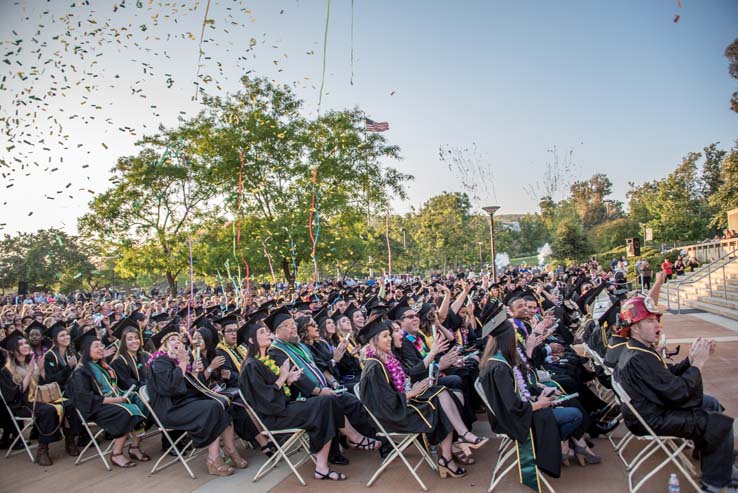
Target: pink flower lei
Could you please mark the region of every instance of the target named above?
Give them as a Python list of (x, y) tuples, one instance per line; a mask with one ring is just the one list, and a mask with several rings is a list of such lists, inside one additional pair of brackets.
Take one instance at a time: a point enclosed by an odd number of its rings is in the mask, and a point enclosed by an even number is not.
[[(385, 365), (390, 375), (393, 387), (398, 393), (405, 393), (405, 383), (407, 376), (404, 371), (400, 362), (392, 353), (387, 353), (385, 356)], [(367, 345), (366, 356), (371, 358), (376, 356), (376, 352), (369, 346)]]
[[(153, 353), (147, 363), (147, 367), (150, 367), (152, 363), (156, 358), (161, 357), (166, 357), (175, 362), (175, 366), (179, 366), (179, 359), (170, 356), (167, 352), (162, 350), (158, 350)], [(190, 372), (192, 368), (192, 364), (188, 364), (186, 370), (188, 372)]]

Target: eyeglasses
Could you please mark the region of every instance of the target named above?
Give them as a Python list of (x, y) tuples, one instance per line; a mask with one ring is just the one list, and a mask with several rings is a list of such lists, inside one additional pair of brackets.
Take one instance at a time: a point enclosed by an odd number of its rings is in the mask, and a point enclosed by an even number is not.
[(417, 314), (409, 314), (411, 315), (406, 315), (401, 318), (403, 319), (415, 319), (419, 318)]
[(224, 331), (224, 334), (232, 334), (237, 333), (237, 330), (235, 329), (229, 329)]

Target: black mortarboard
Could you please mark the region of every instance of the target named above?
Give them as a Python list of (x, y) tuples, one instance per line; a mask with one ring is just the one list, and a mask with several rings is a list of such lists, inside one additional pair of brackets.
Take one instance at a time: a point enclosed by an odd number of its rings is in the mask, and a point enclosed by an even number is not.
[(221, 318), (214, 320), (214, 323), (219, 325), (222, 328), (228, 325), (233, 325), (231, 324), (237, 325), (238, 321), (237, 314), (234, 312), (227, 313)]
[(248, 344), (248, 340), (253, 338), (255, 342), (256, 333), (260, 327), (264, 326), (263, 319), (261, 316), (262, 310), (258, 310), (245, 319), (247, 321), (238, 328), (237, 335), (237, 344)]
[(46, 329), (43, 333), (44, 337), (45, 337), (53, 341), (56, 336), (62, 331), (67, 329), (66, 325), (62, 321), (58, 321)]
[(482, 337), (484, 337), (491, 333), (501, 324), (507, 319), (507, 314), (504, 305), (498, 303), (495, 308), (491, 312), (487, 314), (482, 331)]
[(0, 346), (10, 352), (15, 350), (17, 344), (20, 339), (25, 339), (26, 336), (21, 332), (16, 330), (12, 332), (8, 335), (0, 342)]
[(579, 297), (577, 301), (577, 305), (579, 306), (581, 312), (584, 313), (585, 311), (585, 307), (593, 302), (605, 288), (607, 283), (601, 282), (598, 286), (593, 289), (591, 289), (583, 295)]
[(93, 341), (98, 340), (97, 331), (93, 329), (80, 333), (73, 341), (74, 345), (78, 353), (84, 355), (85, 351)]
[(119, 321), (113, 326), (112, 331), (112, 335), (117, 339), (121, 339), (122, 333), (125, 328), (130, 327), (137, 329), (139, 328), (137, 323), (133, 321), (127, 316)]
[(166, 321), (170, 319), (169, 315), (165, 312), (162, 312), (151, 316), (150, 319), (157, 323), (160, 322)]
[(272, 332), (282, 323), (287, 320), (292, 318), (291, 314), (286, 307), (279, 307), (271, 312), (263, 321)]
[(489, 335), (497, 337), (507, 332), (507, 331), (514, 332), (514, 326), (503, 309), (484, 326), (482, 333), (482, 337)]
[(324, 306), (317, 312), (313, 315), (314, 321), (315, 319), (316, 324), (320, 326), (323, 322), (329, 318), (328, 313), (328, 307)]
[(358, 308), (354, 303), (352, 303), (345, 309), (344, 313), (351, 321), (355, 312), (361, 311), (360, 310), (359, 306)]
[(525, 294), (525, 291), (519, 287), (505, 294), (503, 298), (503, 304), (510, 306), (511, 302), (518, 298), (522, 298)]
[(418, 316), (422, 318), (434, 309), (434, 305), (429, 303), (423, 303), (421, 307), (418, 311)]
[(363, 344), (367, 344), (372, 338), (386, 330), (390, 330), (388, 328), (381, 319), (381, 317), (370, 317), (366, 324), (362, 327), (358, 334), (359, 341)]
[(405, 312), (412, 309), (409, 305), (406, 297), (403, 297), (400, 301), (390, 308), (390, 309), (386, 314), (387, 317), (392, 320), (400, 320)]
[(183, 319), (185, 320), (188, 315), (188, 310), (191, 319), (196, 317), (197, 313), (195, 308), (191, 308), (186, 306), (177, 312), (177, 315)]
[(172, 321), (158, 332), (151, 337), (152, 342), (157, 349), (161, 347), (164, 339), (168, 336), (173, 333), (178, 334), (178, 328), (177, 324)]
[(617, 323), (621, 305), (619, 302), (614, 303), (598, 318), (597, 323), (602, 326), (606, 328), (610, 327), (613, 329), (617, 329)]
[(297, 301), (287, 308), (289, 308), (294, 311), (310, 311), (310, 307), (311, 303), (303, 301)]
[(40, 322), (34, 320), (24, 331), (26, 335), (29, 335), (32, 330), (36, 329), (40, 330), (43, 335), (48, 329), (45, 325)]
[(220, 305), (215, 305), (206, 309), (206, 316), (215, 316), (221, 312), (221, 308)]

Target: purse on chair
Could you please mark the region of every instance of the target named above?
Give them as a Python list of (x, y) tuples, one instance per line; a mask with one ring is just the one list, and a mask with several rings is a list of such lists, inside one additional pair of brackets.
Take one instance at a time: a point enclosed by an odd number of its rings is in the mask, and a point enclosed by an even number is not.
[(47, 403), (51, 403), (62, 399), (62, 393), (59, 385), (55, 382), (47, 384), (38, 386), (36, 389), (34, 399), (35, 402)]

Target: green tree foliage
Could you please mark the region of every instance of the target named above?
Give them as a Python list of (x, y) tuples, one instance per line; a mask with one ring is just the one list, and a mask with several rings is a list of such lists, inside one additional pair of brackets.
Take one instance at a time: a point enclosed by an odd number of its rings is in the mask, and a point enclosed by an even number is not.
[(581, 224), (572, 218), (564, 218), (557, 224), (554, 240), (552, 246), (553, 258), (557, 260), (566, 261), (583, 261), (593, 251), (588, 237)]
[[(738, 37), (726, 49), (724, 54), (729, 59), (729, 73), (732, 78), (738, 79)], [(734, 91), (731, 97), (731, 109), (738, 114), (738, 91)]]
[(639, 224), (628, 217), (623, 217), (597, 225), (591, 229), (590, 236), (595, 251), (602, 252), (624, 245), (626, 238), (637, 237), (641, 235)]
[(622, 214), (622, 204), (605, 199), (612, 193), (612, 184), (609, 178), (604, 174), (596, 174), (585, 181), (576, 181), (570, 187), (570, 194), (568, 200), (574, 208), (584, 228), (587, 229), (619, 216)]
[(67, 290), (94, 283), (99, 274), (91, 259), (91, 251), (77, 238), (55, 228), (29, 233), (20, 233), (14, 236), (6, 235), (0, 242), (0, 274), (3, 286), (10, 287), (17, 286), (19, 281), (28, 282), (30, 288), (37, 286)]
[(733, 148), (727, 153), (722, 162), (720, 174), (720, 184), (718, 189), (711, 195), (709, 200), (714, 212), (711, 223), (714, 226), (721, 229), (727, 227), (727, 212), (734, 208), (738, 207), (738, 141), (736, 141)]

